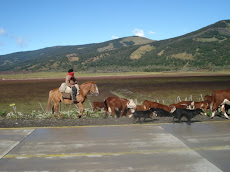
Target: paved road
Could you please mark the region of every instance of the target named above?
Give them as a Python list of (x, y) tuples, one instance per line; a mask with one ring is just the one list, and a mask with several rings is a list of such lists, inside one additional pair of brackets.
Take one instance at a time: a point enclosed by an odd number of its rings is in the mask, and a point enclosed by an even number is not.
[(58, 171), (63, 172), (88, 171), (92, 172), (97, 171), (163, 171), (165, 172), (170, 171), (209, 171), (230, 171), (230, 121), (224, 122), (194, 123), (190, 126), (186, 124), (171, 124), (149, 125), (132, 125), (110, 126), (85, 127), (47, 128), (0, 129), (0, 171)]

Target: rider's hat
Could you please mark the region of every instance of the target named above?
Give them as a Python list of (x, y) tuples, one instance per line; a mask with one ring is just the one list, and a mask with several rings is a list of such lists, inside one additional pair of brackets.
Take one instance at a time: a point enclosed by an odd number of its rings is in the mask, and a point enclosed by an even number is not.
[(73, 69), (69, 69), (68, 72), (73, 72)]

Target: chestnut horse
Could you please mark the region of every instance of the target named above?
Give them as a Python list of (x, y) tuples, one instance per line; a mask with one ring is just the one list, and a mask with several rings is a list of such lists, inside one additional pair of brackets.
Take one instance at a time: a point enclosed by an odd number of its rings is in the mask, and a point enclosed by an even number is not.
[[(98, 88), (96, 84), (96, 82), (86, 82), (80, 85), (80, 94), (76, 96), (78, 108), (79, 108), (79, 113), (78, 117), (80, 118), (83, 114), (84, 108), (83, 104), (89, 92), (97, 96), (99, 93)], [(73, 101), (68, 99), (64, 99), (62, 98), (62, 94), (59, 90), (59, 88), (55, 88), (57, 89), (54, 89), (49, 92), (49, 96), (48, 101), (47, 110), (49, 110), (51, 106), (51, 105), (53, 101), (52, 112), (52, 118), (55, 119), (54, 114), (55, 110), (57, 112), (60, 117), (62, 117), (59, 110), (59, 103), (62, 102), (65, 104), (73, 104)]]

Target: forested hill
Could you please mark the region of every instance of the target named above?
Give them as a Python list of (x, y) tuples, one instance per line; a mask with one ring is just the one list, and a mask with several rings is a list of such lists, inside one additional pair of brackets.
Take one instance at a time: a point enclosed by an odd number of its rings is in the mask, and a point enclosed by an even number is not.
[(71, 46), (61, 46), (51, 47), (33, 51), (21, 52), (0, 56), (0, 71), (65, 71), (70, 68), (74, 68), (78, 71), (99, 72), (139, 71), (158, 71), (183, 70), (188, 71), (200, 69), (217, 70), (226, 68), (229, 69), (230, 65), (230, 20), (224, 20), (192, 32), (175, 38), (159, 41), (155, 41), (142, 37), (127, 37), (113, 40), (101, 43)]

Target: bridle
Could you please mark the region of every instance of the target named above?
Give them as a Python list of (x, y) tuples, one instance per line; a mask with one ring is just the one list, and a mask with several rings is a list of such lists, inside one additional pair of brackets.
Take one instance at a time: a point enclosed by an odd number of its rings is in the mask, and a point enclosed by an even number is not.
[[(100, 95), (99, 94), (99, 92), (95, 83), (94, 83), (92, 84), (91, 85), (90, 90), (90, 94), (93, 95), (94, 94), (96, 96)], [(93, 86), (94, 87), (92, 92), (91, 88)]]

